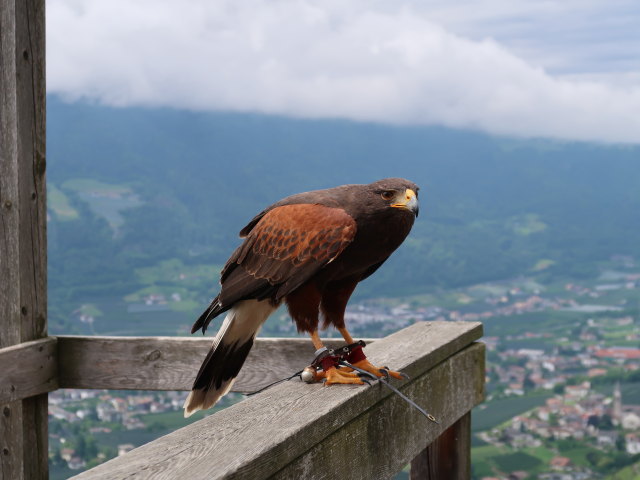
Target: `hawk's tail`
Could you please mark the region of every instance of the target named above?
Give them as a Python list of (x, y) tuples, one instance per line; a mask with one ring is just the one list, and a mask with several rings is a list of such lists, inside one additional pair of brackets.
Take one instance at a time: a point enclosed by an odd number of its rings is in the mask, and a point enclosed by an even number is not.
[(233, 383), (246, 359), (253, 344), (254, 339), (263, 323), (275, 309), (268, 300), (261, 301), (255, 300), (245, 300), (235, 304), (228, 313), (198, 373), (191, 391), (184, 404), (186, 418), (198, 410), (210, 408), (231, 389)]

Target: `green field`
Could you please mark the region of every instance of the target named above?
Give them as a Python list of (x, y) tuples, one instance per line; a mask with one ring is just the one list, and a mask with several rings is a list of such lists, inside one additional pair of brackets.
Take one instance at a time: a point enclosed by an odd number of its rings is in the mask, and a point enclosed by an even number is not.
[(155, 265), (136, 269), (136, 273), (141, 283), (148, 285), (179, 285), (188, 288), (199, 286), (204, 282), (208, 282), (213, 286), (217, 284), (222, 266), (217, 264), (209, 265), (186, 265), (179, 259), (175, 258), (160, 261)]
[[(631, 404), (635, 405), (640, 404), (640, 382), (630, 382), (626, 383), (624, 382), (620, 384), (623, 404)], [(614, 384), (608, 384), (606, 385), (598, 385), (594, 386), (595, 390), (609, 396), (613, 395)]]
[(121, 212), (126, 209), (142, 205), (143, 203), (133, 191), (131, 188), (125, 185), (104, 183), (93, 179), (84, 178), (80, 179), (70, 179), (65, 181), (62, 185), (62, 190), (75, 193), (79, 198), (86, 202), (93, 213), (105, 219), (114, 230), (123, 225), (124, 221)]
[(532, 331), (549, 333), (553, 335), (564, 335), (571, 326), (584, 323), (586, 318), (590, 316), (581, 312), (563, 311), (541, 311), (524, 313), (519, 315), (495, 317), (483, 321), (485, 328), (485, 335), (490, 336), (518, 335), (526, 331)]
[(562, 449), (562, 455), (570, 458), (573, 464), (579, 466), (586, 467), (590, 467), (591, 463), (587, 460), (587, 456), (590, 452), (597, 451), (596, 449), (586, 446), (579, 447), (568, 449)]
[(527, 236), (535, 233), (542, 232), (548, 228), (547, 224), (544, 223), (537, 214), (526, 214), (509, 218), (506, 223), (507, 228), (509, 228), (518, 235)]
[(534, 456), (521, 452), (514, 452), (493, 457), (492, 459), (502, 471), (507, 472), (522, 470), (530, 472), (542, 465), (542, 461)]
[(50, 181), (47, 185), (47, 195), (48, 209), (53, 212), (58, 220), (63, 221), (73, 220), (77, 219), (79, 215), (77, 210), (72, 207), (68, 197)]
[(536, 478), (537, 474), (549, 471), (549, 461), (558, 453), (545, 447), (528, 448), (524, 448), (517, 451), (507, 447), (499, 447), (488, 445), (489, 446), (476, 447), (472, 448), (472, 470), (475, 478), (480, 478), (484, 476), (497, 476), (506, 475), (513, 471), (522, 470), (528, 473), (530, 479)]
[(91, 178), (73, 178), (65, 181), (62, 185), (62, 189), (80, 192), (93, 192), (101, 194), (109, 194), (113, 193), (118, 194), (125, 194), (130, 192), (130, 188), (123, 185), (105, 183)]
[[(127, 310), (128, 304), (119, 298), (101, 298), (97, 299), (89, 299), (94, 306), (101, 311), (102, 315), (96, 318), (92, 326), (93, 330), (87, 325), (74, 320), (72, 334), (82, 334), (136, 336), (142, 335), (165, 336), (188, 335), (194, 319), (194, 314), (169, 310), (132, 313)], [(72, 332), (56, 332), (52, 325), (51, 333), (55, 334)]]
[(472, 466), (472, 470), (474, 477), (478, 478), (486, 476), (492, 476), (496, 474), (496, 468), (491, 460), (494, 458), (507, 452), (507, 448), (501, 448), (490, 445), (472, 448), (471, 454), (472, 458), (471, 462)]
[(495, 400), (489, 403), (485, 403), (480, 405), (473, 410), (472, 419), (472, 432), (478, 432), (488, 430), (497, 426), (515, 416), (543, 404), (547, 398), (552, 397), (551, 393), (544, 392), (520, 397), (511, 397)]
[(640, 479), (640, 460), (634, 464), (627, 467), (614, 474), (607, 476), (604, 480), (636, 480)]

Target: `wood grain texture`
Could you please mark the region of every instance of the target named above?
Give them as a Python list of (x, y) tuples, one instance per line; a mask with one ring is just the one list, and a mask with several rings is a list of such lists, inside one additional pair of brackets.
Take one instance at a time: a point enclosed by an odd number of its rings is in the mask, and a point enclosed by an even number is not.
[(282, 383), (244, 401), (81, 474), (74, 478), (212, 478), (336, 478), (339, 474), (351, 478), (387, 478), (398, 471), (446, 429), (482, 400), (484, 393), (484, 345), (471, 343), (482, 335), (481, 323), (433, 322), (416, 324), (377, 341), (366, 349), (371, 361), (406, 371), (413, 379), (393, 382), (406, 394), (431, 411), (440, 420), (441, 426), (431, 423), (379, 383), (372, 386), (335, 386), (309, 385), (296, 381)]
[(43, 339), (22, 343), (6, 348), (0, 349), (0, 364), (2, 368), (0, 387), (0, 404), (7, 403), (52, 391), (58, 388), (57, 377), (57, 339), (53, 337), (48, 337)]
[[(21, 338), (20, 323), (20, 279), (18, 189), (18, 154), (16, 98), (17, 92), (17, 80), (15, 60), (16, 43), (15, 2), (11, 0), (0, 0), (0, 193), (0, 293), (0, 348), (19, 343)], [(22, 401), (0, 405), (2, 412), (0, 416), (0, 479), (24, 478), (23, 452), (24, 448), (22, 425)]]
[[(0, 270), (0, 348), (46, 336), (46, 215), (45, 192), (45, 37), (44, 0), (0, 0)], [(2, 452), (0, 459), (0, 473), (3, 478), (44, 478), (48, 477), (47, 420), (46, 395), (0, 405), (0, 440)]]
[(410, 480), (436, 480), (440, 479), (461, 480), (467, 480), (471, 478), (471, 460), (470, 456), (471, 442), (471, 412), (468, 412), (445, 431), (411, 461)]
[[(211, 337), (191, 338), (169, 337), (99, 337), (59, 336), (59, 388), (131, 389), (144, 390), (190, 390), (199, 368), (211, 346)], [(315, 354), (310, 340), (301, 338), (257, 338), (247, 360), (233, 388), (235, 392), (247, 393), (255, 391), (277, 380), (287, 377), (311, 363)], [(330, 348), (343, 345), (344, 341), (336, 339), (325, 339), (325, 344)]]
[(13, 0), (0, 0), (0, 93), (1, 97), (0, 110), (0, 293), (0, 345), (0, 349), (21, 342), (20, 327), (20, 278), (19, 229), (18, 152), (16, 98), (17, 93), (15, 55), (16, 46), (15, 29), (15, 6)]

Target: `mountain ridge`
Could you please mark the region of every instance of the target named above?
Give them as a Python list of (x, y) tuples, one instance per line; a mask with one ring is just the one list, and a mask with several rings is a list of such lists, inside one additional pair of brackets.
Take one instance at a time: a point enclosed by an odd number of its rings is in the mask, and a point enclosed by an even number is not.
[[(115, 108), (79, 103), (68, 104), (53, 96), (48, 97), (48, 180), (58, 186), (71, 179), (85, 178), (131, 186), (144, 204), (123, 211), (124, 223), (117, 238), (88, 208), (80, 207), (80, 218), (63, 222), (53, 216), (50, 239), (52, 288), (73, 286), (80, 292), (88, 281), (102, 283), (88, 268), (97, 268), (115, 283), (119, 273), (125, 283), (133, 267), (152, 265), (164, 258), (179, 257), (188, 262), (223, 263), (237, 244), (237, 232), (258, 211), (282, 197), (302, 191), (350, 183), (365, 183), (389, 176), (407, 177), (421, 186), (421, 214), (408, 241), (377, 274), (358, 288), (361, 295), (393, 295), (509, 277), (531, 271), (542, 260), (552, 261), (540, 275), (569, 273), (574, 276), (613, 254), (639, 255), (640, 247), (632, 240), (640, 225), (640, 176), (638, 147), (492, 137), (482, 133), (435, 127), (402, 127), (337, 120), (305, 120), (250, 114), (191, 112), (167, 109)], [(82, 230), (87, 243), (69, 251), (68, 240)], [(76, 207), (84, 202), (72, 192), (67, 192)]]

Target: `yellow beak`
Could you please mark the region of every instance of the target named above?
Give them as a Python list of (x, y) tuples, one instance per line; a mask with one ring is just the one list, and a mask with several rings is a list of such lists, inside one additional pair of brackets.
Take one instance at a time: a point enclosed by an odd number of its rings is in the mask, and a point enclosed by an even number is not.
[(411, 189), (406, 189), (404, 193), (397, 196), (394, 203), (390, 206), (398, 208), (403, 208), (412, 211), (417, 218), (419, 210), (419, 205), (417, 197), (415, 192)]

